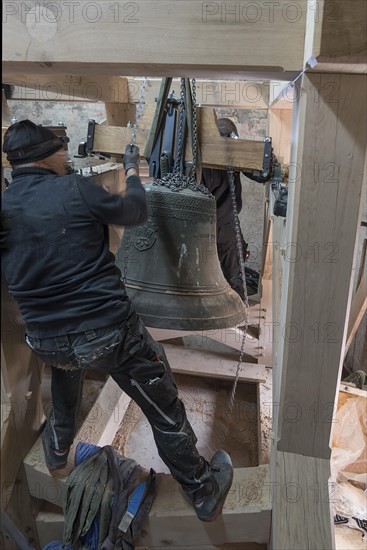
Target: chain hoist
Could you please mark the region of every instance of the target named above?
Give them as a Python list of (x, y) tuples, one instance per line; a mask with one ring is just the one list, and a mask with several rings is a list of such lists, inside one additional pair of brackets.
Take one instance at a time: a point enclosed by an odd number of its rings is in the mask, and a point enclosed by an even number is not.
[(178, 124), (177, 143), (176, 152), (176, 156), (174, 162), (173, 174), (176, 175), (181, 172), (181, 165), (183, 154), (183, 127), (185, 108), (185, 103), (186, 85), (185, 78), (181, 78), (180, 91), (180, 102)]
[(191, 171), (191, 181), (196, 183), (196, 175), (198, 155), (197, 127), (197, 120), (196, 97), (196, 81), (193, 77), (192, 82), (192, 149), (193, 159)]
[(196, 182), (196, 174), (198, 154), (197, 125), (196, 104), (196, 81), (192, 78), (192, 104), (191, 108), (192, 126), (192, 153), (193, 159), (189, 177), (183, 174), (181, 169), (182, 157), (184, 153), (183, 124), (185, 105), (185, 96), (188, 91), (186, 87), (186, 79), (182, 77), (180, 92), (180, 104), (177, 141), (176, 156), (173, 171), (158, 179), (154, 180), (153, 185), (162, 186), (177, 192), (187, 189), (194, 191), (198, 191), (211, 198), (212, 196), (208, 189), (202, 184)]
[(148, 85), (148, 80), (145, 76), (140, 90), (140, 94), (137, 106), (136, 107), (135, 120), (130, 141), (131, 146), (135, 145), (137, 133), (140, 122), (141, 117), (144, 109), (144, 101), (145, 95)]
[[(148, 85), (148, 80), (145, 76), (140, 90), (140, 94), (137, 106), (136, 107), (135, 120), (131, 135), (130, 144), (131, 147), (135, 145), (138, 130), (141, 118), (144, 108), (144, 101), (145, 95)], [(123, 277), (123, 282), (126, 286), (127, 272), (129, 256), (129, 246), (130, 244), (128, 235), (126, 235), (125, 252), (124, 262)]]

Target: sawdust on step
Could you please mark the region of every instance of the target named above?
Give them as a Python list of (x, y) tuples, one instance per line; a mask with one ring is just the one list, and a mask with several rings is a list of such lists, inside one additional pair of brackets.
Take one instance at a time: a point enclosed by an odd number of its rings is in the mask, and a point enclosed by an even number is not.
[(367, 550), (367, 536), (363, 537), (362, 532), (358, 530), (351, 528), (347, 526), (339, 525), (335, 527), (335, 546), (336, 550)]
[[(223, 448), (227, 450), (231, 455), (234, 467), (248, 467), (257, 465), (258, 451), (258, 433), (256, 391), (256, 385), (242, 383), (238, 384), (233, 410), (229, 409), (229, 398), (233, 383), (227, 381), (207, 379), (183, 375), (176, 375), (175, 379), (179, 389), (179, 394), (185, 406), (189, 420), (198, 438), (197, 446), (200, 453), (209, 460), (216, 450)], [(137, 405), (131, 402), (112, 444), (121, 453), (128, 457), (133, 458), (145, 468), (153, 468), (158, 472), (168, 473), (168, 469), (158, 455), (150, 426)]]

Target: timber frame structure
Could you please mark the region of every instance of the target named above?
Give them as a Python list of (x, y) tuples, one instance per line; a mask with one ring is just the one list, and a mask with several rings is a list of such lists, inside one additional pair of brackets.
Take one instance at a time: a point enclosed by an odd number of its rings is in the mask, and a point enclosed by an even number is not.
[[(85, 99), (86, 86), (94, 83), (103, 96), (112, 126), (124, 126), (134, 110), (126, 76), (181, 76), (242, 82), (241, 87), (260, 81), (293, 81), (291, 86), (277, 88), (261, 83), (262, 94), (252, 101), (253, 107), (263, 103), (273, 111), (270, 122), (276, 132), (280, 122), (291, 129), (286, 145), (281, 130), (273, 143), (284, 151), (290, 143), (288, 216), (285, 223), (268, 215), (272, 269), (263, 271), (263, 295), (272, 296), (272, 354), (273, 394), (270, 466), (257, 466), (262, 482), (260, 499), (238, 510), (234, 502), (221, 521), (207, 527), (199, 523), (181, 496), (173, 506), (171, 493), (179, 494), (168, 479), (158, 498), (171, 513), (160, 515), (159, 510), (149, 518), (144, 544), (149, 548), (237, 549), (257, 548), (256, 543), (267, 543), (272, 550), (335, 549), (333, 524), (331, 514), (332, 490), (329, 486), (330, 468), (330, 437), (345, 350), (360, 313), (357, 301), (365, 303), (363, 287), (352, 303), (352, 278), (355, 268), (355, 250), (366, 170), (367, 17), (365, 0), (326, 0), (214, 2), (183, 0), (78, 2), (3, 1), (4, 54), (3, 81), (16, 84), (16, 94), (47, 91), (48, 100)], [(2, 369), (2, 396), (5, 407), (2, 429), (2, 507), (20, 527), (28, 526), (27, 536), (37, 545), (33, 527), (35, 510), (39, 510), (39, 499), (58, 501), (62, 491), (57, 480), (52, 482), (34, 454), (41, 421), (39, 366), (22, 341), (22, 328), (12, 304), (8, 301), (9, 314), (3, 323), (2, 354), (8, 368)], [(98, 405), (107, 419), (97, 441), (104, 444), (110, 436), (113, 410), (125, 411), (128, 404), (122, 395), (106, 383)], [(266, 391), (266, 362), (256, 365), (260, 393)], [(203, 105), (221, 104), (214, 82), (209, 94), (203, 93)], [(247, 471), (236, 470), (235, 483), (239, 488), (247, 486)], [(26, 478), (31, 469), (33, 485), (28, 495)], [(244, 377), (254, 380), (255, 373), (246, 365)], [(190, 536), (190, 544), (182, 546), (182, 536)], [(284, 114), (291, 102), (292, 114)], [(252, 102), (242, 96), (238, 102)], [(14, 548), (7, 539), (5, 548)]]

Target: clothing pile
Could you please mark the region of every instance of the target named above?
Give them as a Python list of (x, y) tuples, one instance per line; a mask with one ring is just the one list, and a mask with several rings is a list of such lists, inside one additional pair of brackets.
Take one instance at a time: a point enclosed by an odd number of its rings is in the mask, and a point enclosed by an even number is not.
[(109, 445), (102, 447), (79, 442), (76, 451), (75, 459), (77, 466), (68, 477), (64, 509), (65, 520), (63, 538), (63, 543), (54, 541), (46, 546), (43, 550), (55, 549), (110, 550), (134, 550), (134, 540), (138, 537), (145, 520), (148, 516), (156, 494), (156, 472), (151, 469), (149, 474), (133, 460), (118, 454), (113, 447)]

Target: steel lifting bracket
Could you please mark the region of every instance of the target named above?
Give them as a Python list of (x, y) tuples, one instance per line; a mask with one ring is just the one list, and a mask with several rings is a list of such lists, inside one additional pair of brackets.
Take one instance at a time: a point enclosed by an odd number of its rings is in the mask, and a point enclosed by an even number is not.
[(274, 156), (272, 146), (272, 138), (267, 136), (264, 140), (264, 150), (263, 163), (262, 170), (244, 170), (243, 174), (251, 179), (260, 183), (264, 183), (271, 179), (274, 168), (277, 163), (276, 157)]
[(175, 99), (172, 92), (170, 96), (166, 101), (166, 107), (165, 112), (151, 155), (149, 165), (149, 175), (154, 177), (156, 179), (165, 175), (166, 175), (172, 171), (174, 162), (174, 156), (173, 151), (174, 147), (177, 113), (177, 109), (180, 105), (180, 101)]
[(103, 158), (109, 158), (109, 157), (98, 152), (94, 150), (93, 145), (94, 147), (95, 129), (97, 124), (94, 119), (90, 119), (88, 123), (87, 140), (79, 142), (78, 151), (78, 155), (75, 155), (76, 158), (83, 158), (94, 155)]
[(93, 150), (94, 139), (95, 133), (95, 128), (96, 124), (95, 120), (91, 119), (88, 123), (88, 129), (86, 146), (86, 150), (87, 154), (91, 154)]
[(272, 138), (270, 137), (266, 137), (264, 141), (264, 154), (262, 171), (262, 175), (265, 179), (266, 178), (268, 177), (272, 167), (271, 165), (272, 163)]

